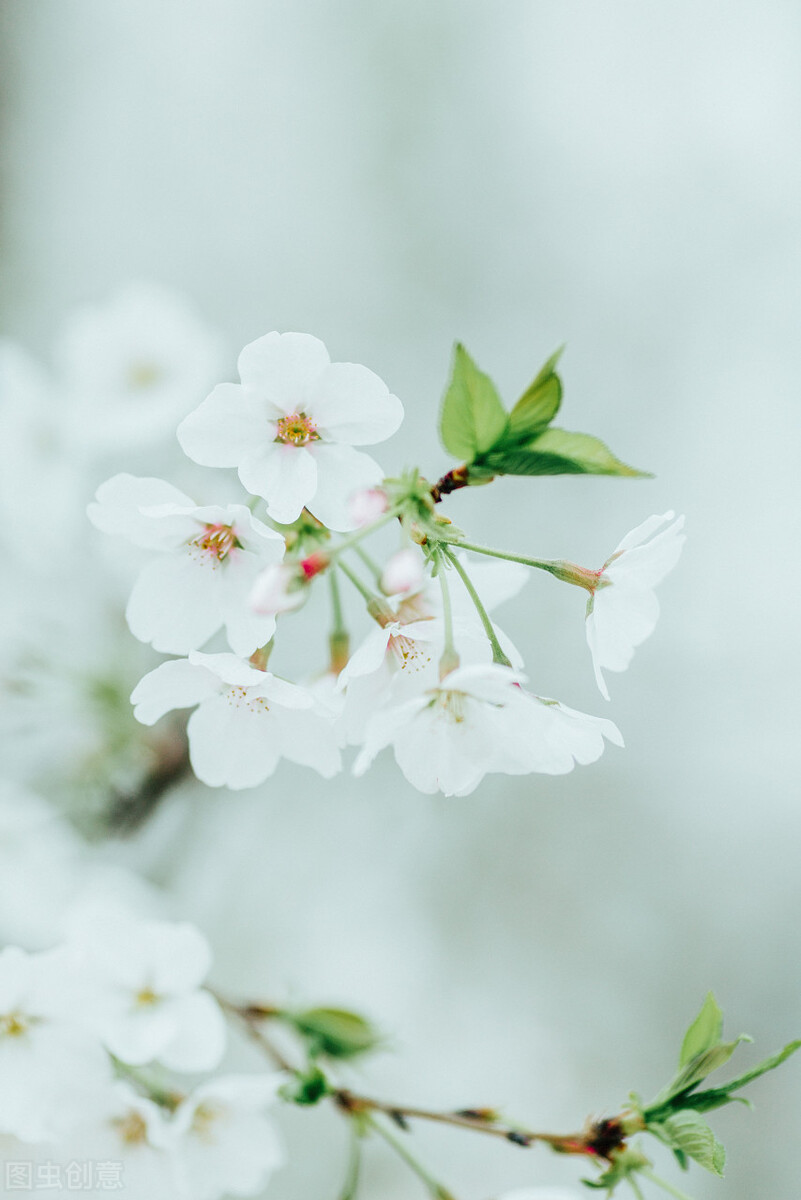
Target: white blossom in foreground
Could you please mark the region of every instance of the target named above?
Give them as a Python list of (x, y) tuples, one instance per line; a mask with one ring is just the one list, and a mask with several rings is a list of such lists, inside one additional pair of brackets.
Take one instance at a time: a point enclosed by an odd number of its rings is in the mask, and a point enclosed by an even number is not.
[(328, 779), (340, 770), (341, 762), (337, 739), (330, 719), (308, 690), (260, 670), (230, 654), (206, 654), (194, 652), (187, 658), (163, 663), (140, 681), (132, 694), (136, 718), (148, 726), (172, 709), (198, 706), (187, 724), (191, 763), (196, 776), (210, 787), (225, 786), (235, 790), (256, 786), (273, 773), (281, 757), (312, 768)]
[(13, 946), (0, 952), (0, 1132), (12, 1134), (27, 1142), (45, 1140), (66, 1133), (81, 1115), (89, 1111), (110, 1078), (110, 1064), (97, 1039), (72, 1025), (69, 1015), (73, 977), (71, 957), (61, 950), (31, 955)]
[[(63, 1143), (48, 1149), (50, 1158), (64, 1164), (60, 1174), (70, 1193), (74, 1191), (86, 1200), (98, 1200), (116, 1193), (130, 1200), (175, 1200), (174, 1162), (165, 1145), (168, 1141), (167, 1117), (160, 1107), (123, 1080), (118, 1080), (107, 1087), (101, 1111), (91, 1120), (87, 1120)], [(75, 1164), (74, 1185), (67, 1171), (67, 1163)]]
[(209, 1080), (198, 1087), (180, 1103), (166, 1131), (165, 1144), (170, 1151), (177, 1194), (186, 1200), (213, 1200), (222, 1195), (251, 1196), (261, 1192), (272, 1173), (284, 1163), (284, 1153), (273, 1123), (264, 1113), (265, 1108), (276, 1100), (282, 1076), (273, 1075), (231, 1075)]
[[(601, 670), (623, 671), (629, 666), (635, 649), (653, 632), (659, 616), (659, 604), (653, 590), (677, 563), (685, 540), (683, 515), (674, 520), (674, 513), (670, 512), (650, 517), (624, 537), (596, 577), (587, 609), (586, 634), (592, 657), (596, 681), (603, 696), (608, 700), (610, 696)], [(657, 533), (668, 522), (673, 522)]]
[(487, 773), (521, 774), (535, 772), (558, 774), (571, 770), (575, 762), (592, 762), (602, 754), (604, 736), (621, 743), (620, 735), (613, 723), (582, 714), (522, 692), (523, 676), (507, 667), (491, 664), (460, 667), (448, 674), (440, 683), (412, 699), (380, 711), (367, 723), (364, 745), (354, 764), (354, 774), (363, 775), (382, 748), (392, 744), (396, 761), (407, 780), (423, 793), (465, 796), (474, 790)]
[(401, 403), (378, 377), (363, 365), (331, 362), (323, 342), (307, 334), (272, 332), (243, 348), (238, 363), (241, 384), (222, 383), (177, 428), (183, 450), (194, 462), (213, 467), (236, 467), (246, 490), (267, 500), (269, 517), (283, 524), (295, 521), (305, 506), (330, 529), (347, 530), (356, 525), (348, 500), (355, 491), (373, 488), (382, 480), (382, 470), (372, 458), (353, 447), (381, 442), (396, 432), (404, 416)]
[(102, 484), (87, 512), (92, 523), (102, 531), (125, 537), (135, 545), (162, 552), (138, 576), (125, 611), (129, 627), (138, 639), (165, 653), (185, 654), (200, 647), (224, 625), (230, 646), (238, 654), (247, 656), (270, 640), (275, 627), (272, 617), (255, 614), (246, 601), (260, 570), (283, 559), (285, 545), (282, 537), (252, 515), (243, 504), (199, 506), (173, 486), (161, 480), (120, 474)]
[(220, 339), (201, 322), (182, 298), (156, 285), (139, 283), (128, 286), (105, 304), (87, 305), (75, 311), (66, 325), (56, 349), (56, 359), (70, 402), (73, 442), (82, 453), (89, 446), (108, 450), (123, 442), (130, 447), (171, 434), (176, 424), (222, 369)]
[(210, 994), (200, 988), (211, 965), (211, 952), (205, 937), (191, 925), (154, 921), (141, 921), (115, 913), (103, 923), (95, 910), (90, 923), (73, 931), (76, 945), (81, 951), (84, 984), (77, 1018), (95, 1033), (114, 1056), (134, 1066), (157, 1060), (171, 1069), (182, 1071), (210, 1070), (219, 1064), (226, 1045), (226, 1024), (220, 1007)]
[[(339, 677), (338, 688), (345, 693), (345, 725), (349, 742), (356, 743), (363, 741), (365, 724), (378, 709), (418, 695), (437, 684), (439, 660), (444, 648), (444, 622), (442, 616), (442, 599), (439, 581), (429, 576), (421, 581), (420, 590), (402, 596), (391, 603), (396, 618), (374, 626), (354, 652)], [(456, 648), (464, 665), (491, 662), (492, 650), (475, 609), (460, 580), (451, 573), (451, 601)], [(479, 581), (486, 607), (490, 610), (516, 594), (528, 578), (527, 568), (507, 563), (471, 564), (471, 576)], [(521, 655), (503, 632), (495, 625), (495, 632), (515, 669), (523, 667)]]

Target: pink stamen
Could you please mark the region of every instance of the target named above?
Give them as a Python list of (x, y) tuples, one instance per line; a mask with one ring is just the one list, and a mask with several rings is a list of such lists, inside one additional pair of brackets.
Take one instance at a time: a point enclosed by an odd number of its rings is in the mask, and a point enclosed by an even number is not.
[(276, 441), (299, 447), (305, 446), (311, 441), (320, 440), (314, 424), (304, 412), (297, 412), (281, 418), (277, 421), (276, 432)]
[(233, 527), (222, 524), (206, 524), (204, 533), (193, 539), (192, 544), (213, 556), (219, 561), (223, 561), (234, 547), (239, 545)]

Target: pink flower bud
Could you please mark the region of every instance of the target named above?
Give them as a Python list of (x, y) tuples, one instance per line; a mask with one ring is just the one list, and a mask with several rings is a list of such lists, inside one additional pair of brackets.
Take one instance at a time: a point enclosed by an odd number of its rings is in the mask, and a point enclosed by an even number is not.
[(257, 578), (250, 592), (249, 601), (251, 608), (260, 615), (276, 614), (294, 610), (302, 604), (306, 598), (305, 577), (298, 565), (282, 563), (269, 565)]
[(380, 582), (380, 586), (385, 595), (406, 594), (418, 590), (422, 587), (425, 575), (423, 558), (418, 550), (411, 548), (407, 548), (399, 551), (390, 558), (383, 571)]
[(354, 527), (360, 528), (376, 520), (388, 510), (388, 500), (386, 494), (381, 489), (373, 488), (354, 492), (350, 497), (348, 503), (349, 516)]
[(311, 579), (328, 567), (330, 563), (330, 559), (325, 553), (317, 552), (308, 556), (300, 562), (300, 567), (306, 579)]

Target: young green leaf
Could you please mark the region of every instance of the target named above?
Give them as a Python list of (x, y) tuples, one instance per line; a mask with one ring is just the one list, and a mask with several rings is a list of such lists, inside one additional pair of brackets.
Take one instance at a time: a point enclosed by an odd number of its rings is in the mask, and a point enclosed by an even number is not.
[(509, 428), (503, 443), (511, 444), (526, 441), (542, 432), (556, 415), (560, 406), (562, 397), (562, 382), (554, 370), (564, 348), (560, 348), (546, 363), (530, 386), (517, 402), (509, 415)]
[(316, 1008), (297, 1013), (287, 1013), (283, 1016), (301, 1035), (309, 1039), (312, 1054), (344, 1059), (356, 1057), (375, 1048), (379, 1041), (377, 1033), (363, 1017), (350, 1011), (333, 1008)]
[(741, 1042), (752, 1040), (746, 1035), (740, 1035), (737, 1039), (729, 1043), (720, 1043), (697, 1055), (687, 1063), (649, 1105), (645, 1112), (646, 1118), (653, 1115), (677, 1096), (682, 1096), (681, 1107), (692, 1107), (692, 1103), (686, 1102), (683, 1094), (689, 1092), (710, 1074), (725, 1064)]
[(690, 1110), (680, 1110), (668, 1116), (661, 1126), (661, 1136), (672, 1148), (690, 1157), (715, 1175), (722, 1176), (725, 1163), (725, 1150), (721, 1143), (717, 1141), (710, 1127), (697, 1112)]
[(723, 1015), (717, 1004), (713, 994), (709, 991), (698, 1015), (688, 1029), (683, 1040), (678, 1066), (683, 1067), (698, 1055), (718, 1044), (722, 1037)]
[(507, 428), (508, 417), (494, 384), (476, 365), (464, 347), (458, 343), (455, 348), (451, 377), (443, 399), (440, 421), (440, 434), (444, 447), (454, 456), (469, 464), (489, 451), (503, 436)]
[(643, 477), (649, 474), (631, 467), (619, 460), (602, 441), (588, 434), (571, 432), (550, 427), (529, 442), (516, 447), (502, 445), (481, 458), (481, 465), (499, 474), (518, 475), (594, 474), (634, 477)]
[(697, 1092), (687, 1099), (686, 1104), (700, 1112), (709, 1111), (736, 1100), (745, 1100), (732, 1094), (757, 1078), (779, 1066), (801, 1048), (801, 1039), (788, 1044), (778, 1053), (764, 1060), (752, 1069), (720, 1087)]

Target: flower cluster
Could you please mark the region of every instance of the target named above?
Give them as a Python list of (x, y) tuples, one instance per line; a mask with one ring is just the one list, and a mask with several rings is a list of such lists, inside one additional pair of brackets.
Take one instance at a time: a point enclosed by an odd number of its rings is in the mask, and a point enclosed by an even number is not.
[[(146, 675), (131, 694), (137, 720), (150, 726), (175, 709), (194, 709), (187, 725), (191, 762), (197, 778), (212, 787), (249, 788), (269, 778), (282, 758), (310, 767), (326, 778), (340, 770), (345, 747), (359, 746), (352, 770), (360, 776), (387, 746), (407, 779), (421, 792), (467, 795), (489, 774), (561, 774), (600, 758), (606, 740), (623, 745), (616, 725), (529, 690), (522, 657), (490, 613), (521, 589), (532, 566), (589, 591), (586, 632), (599, 689), (609, 699), (602, 670), (621, 671), (654, 627), (659, 612), (653, 589), (675, 563), (682, 546), (681, 519), (653, 516), (624, 539), (599, 571), (471, 544), (435, 507), (446, 493), (498, 474), (574, 471), (635, 475), (592, 438), (544, 428), (553, 415), (554, 359), (509, 415), (476, 385), (477, 370), (461, 350), (443, 410), (443, 438), (473, 457), (432, 486), (413, 469), (398, 479), (387, 478), (373, 458), (356, 448), (389, 438), (402, 421), (402, 404), (370, 369), (350, 363), (332, 363), (322, 342), (308, 335), (270, 333), (245, 347), (239, 358), (240, 384), (221, 384), (177, 426), (180, 445), (202, 467), (235, 468), (248, 495), (233, 503), (201, 502), (161, 479), (119, 473), (100, 487), (88, 514), (98, 528), (156, 554), (139, 572), (126, 607), (128, 625), (138, 639), (174, 657)], [(291, 682), (269, 670), (278, 619), (299, 609), (323, 574), (331, 581), (331, 660), (317, 678)], [(340, 596), (340, 579), (355, 587), (374, 626), (352, 653)], [(383, 565), (373, 562), (363, 541), (393, 521), (398, 525), (402, 545)]]
[[(226, 1046), (226, 1024), (218, 1003), (202, 985), (210, 965), (210, 947), (192, 925), (136, 920), (127, 913), (94, 910), (90, 919), (76, 920), (67, 940), (55, 949), (32, 954), (11, 946), (0, 952), (0, 1132), (4, 1137), (6, 1158), (23, 1163), (94, 1164), (97, 1195), (115, 1186), (133, 1200), (184, 1197), (188, 1200), (215, 1200), (223, 1195), (249, 1196), (258, 1193), (284, 1157), (267, 1109), (276, 1098), (281, 1076), (270, 1074), (212, 1076), (195, 1085), (182, 1084), (177, 1075), (205, 1073), (218, 1067)], [(85, 1185), (82, 1194), (96, 1194)]]

